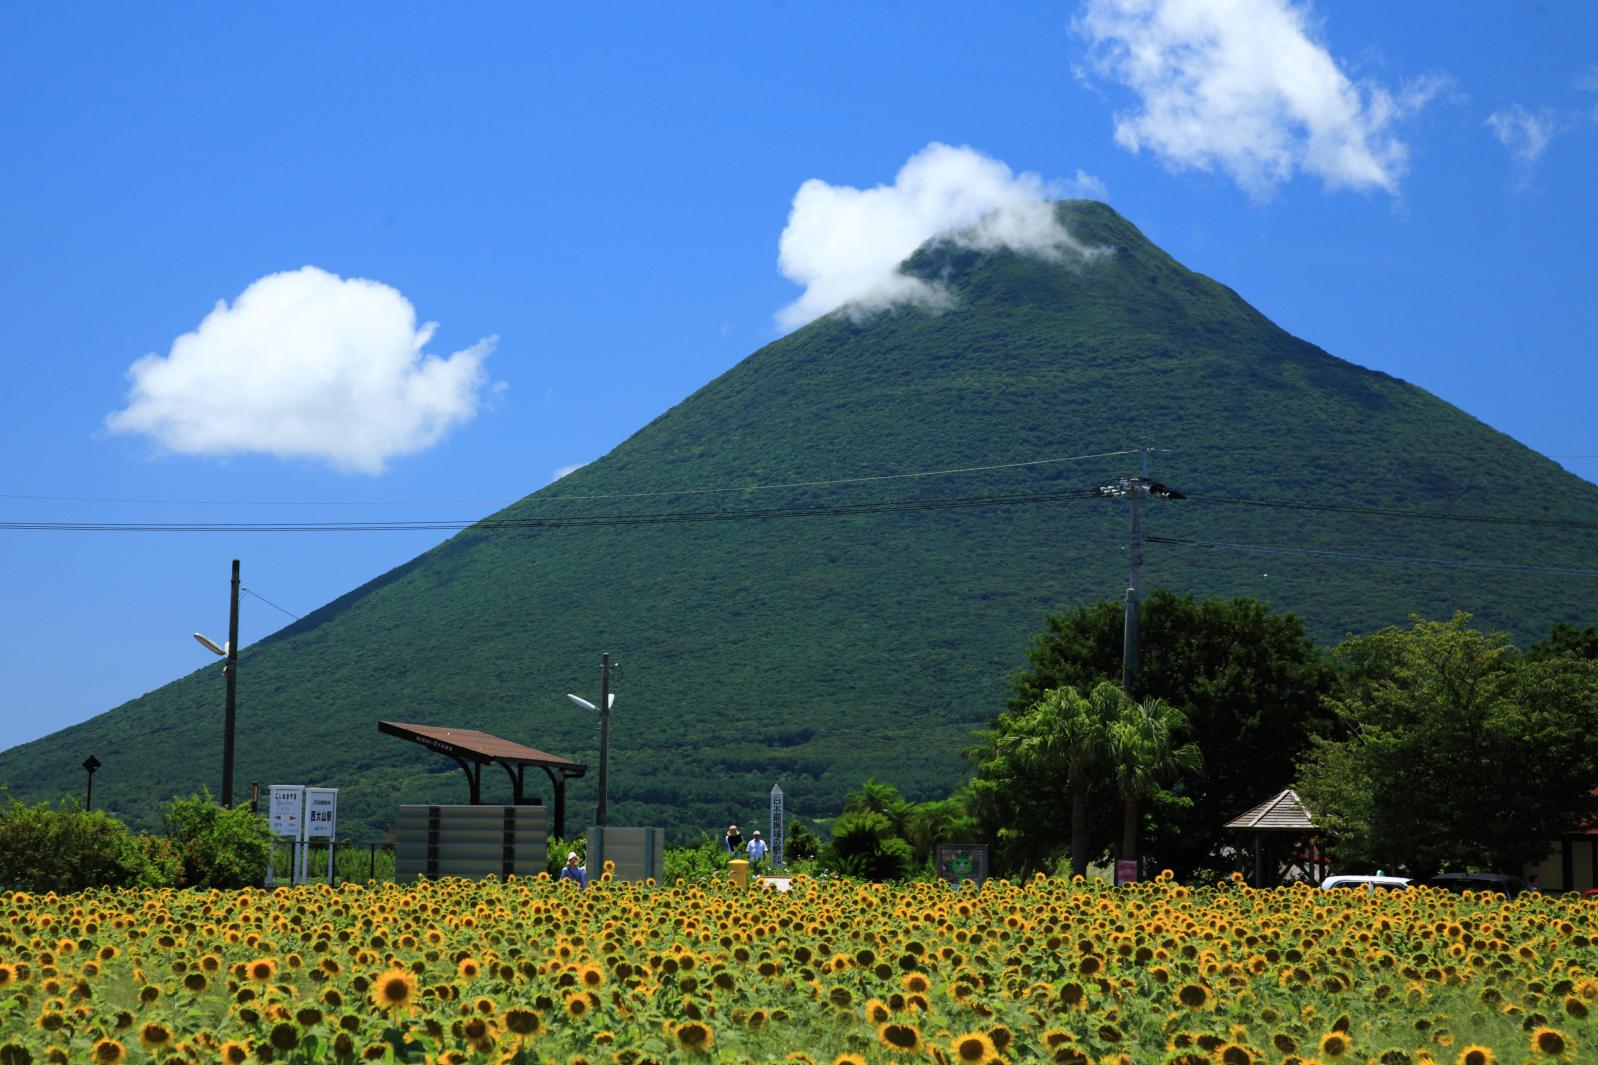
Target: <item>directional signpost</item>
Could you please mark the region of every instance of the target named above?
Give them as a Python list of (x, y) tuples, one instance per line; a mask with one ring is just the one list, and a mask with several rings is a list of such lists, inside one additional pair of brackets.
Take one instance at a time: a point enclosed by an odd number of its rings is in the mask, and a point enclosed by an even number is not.
[(333, 878), (333, 864), (336, 839), (336, 824), (338, 789), (313, 787), (306, 790), (305, 837), (307, 842), (302, 859), (299, 880), (303, 883), (309, 879), (305, 863), (308, 858), (309, 842), (313, 840), (325, 841), (328, 847), (327, 880), (331, 885)]
[(774, 784), (770, 794), (770, 835), (769, 844), (770, 856), (773, 869), (781, 869), (783, 865), (784, 835), (784, 797), (779, 785)]
[[(305, 839), (303, 813), (305, 787), (301, 785), (271, 785), (270, 790), (269, 813), (270, 826), (274, 835), (290, 842), (292, 855), (290, 882), (297, 883), (300, 866), (301, 850)], [(274, 882), (273, 865), (269, 862), (265, 883), (269, 886)]]

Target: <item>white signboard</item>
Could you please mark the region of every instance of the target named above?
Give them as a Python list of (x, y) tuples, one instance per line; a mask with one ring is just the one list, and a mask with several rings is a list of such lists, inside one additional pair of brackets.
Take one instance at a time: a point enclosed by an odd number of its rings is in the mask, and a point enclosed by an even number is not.
[(271, 785), (270, 790), (269, 817), (272, 831), (275, 835), (299, 841), (304, 839), (303, 809), (304, 785)]
[(305, 819), (305, 839), (331, 839), (335, 837), (338, 788), (306, 788)]
[(784, 817), (783, 794), (779, 785), (774, 784), (770, 796), (770, 832), (769, 849), (773, 868), (781, 868), (783, 864), (784, 834)]

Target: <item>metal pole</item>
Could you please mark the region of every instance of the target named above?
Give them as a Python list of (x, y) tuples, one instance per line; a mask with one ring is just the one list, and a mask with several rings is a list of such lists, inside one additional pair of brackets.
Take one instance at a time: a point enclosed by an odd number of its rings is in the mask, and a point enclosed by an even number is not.
[(232, 806), (235, 726), (236, 714), (236, 694), (239, 615), (240, 561), (236, 559), (232, 561), (229, 631), (225, 669), (226, 691), (221, 792), (221, 804), (228, 809)]
[(87, 780), (85, 806), (86, 811), (92, 810), (92, 792), (93, 772), (91, 769), (87, 774)]
[(607, 824), (607, 773), (608, 749), (609, 673), (610, 667), (608, 651), (602, 654), (602, 672), (599, 711), (600, 735), (598, 779), (598, 799), (596, 815), (596, 825), (604, 828)]

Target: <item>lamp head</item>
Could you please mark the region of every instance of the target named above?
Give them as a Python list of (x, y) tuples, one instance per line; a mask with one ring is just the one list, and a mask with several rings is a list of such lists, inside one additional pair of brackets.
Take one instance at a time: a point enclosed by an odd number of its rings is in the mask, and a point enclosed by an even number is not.
[(589, 711), (594, 711), (598, 708), (593, 703), (581, 697), (574, 694), (568, 693), (567, 698), (575, 704)]
[(220, 656), (226, 657), (228, 651), (226, 647), (220, 646), (205, 636), (197, 632), (193, 634), (194, 639), (209, 650)]

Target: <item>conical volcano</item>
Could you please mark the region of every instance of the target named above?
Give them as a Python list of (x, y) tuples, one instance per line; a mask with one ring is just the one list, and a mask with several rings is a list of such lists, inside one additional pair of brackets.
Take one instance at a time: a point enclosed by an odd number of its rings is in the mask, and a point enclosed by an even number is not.
[[(922, 247), (902, 268), (947, 295), (941, 307), (835, 312), (757, 351), (596, 461), (242, 652), (236, 778), (341, 787), (341, 836), (377, 840), (400, 801), (465, 802), (465, 781), (452, 763), (376, 732), (380, 718), (481, 729), (594, 766), (596, 722), (565, 702), (565, 691), (593, 692), (601, 650), (620, 662), (611, 726), (610, 823), (667, 825), (680, 838), (755, 815), (775, 782), (800, 816), (834, 814), (845, 792), (873, 774), (919, 799), (943, 793), (961, 777), (960, 747), (1003, 706), (1008, 678), (1049, 611), (1123, 594), (1128, 574), (1128, 505), (1089, 492), (1150, 462), (1150, 476), (1187, 496), (1146, 506), (1144, 587), (1227, 597), (1248, 594), (1300, 615), (1321, 640), (1459, 610), (1533, 640), (1558, 620), (1589, 620), (1587, 567), (1598, 489), (1425, 391), (1335, 357), (1282, 331), (1223, 285), (1181, 267), (1106, 205), (1072, 200), (1056, 214), (1091, 256), (1050, 258), (944, 240)], [(208, 669), (0, 757), (0, 776), (18, 797), (54, 796), (78, 787), (80, 752), (93, 749), (105, 763), (95, 794), (136, 821), (149, 822), (155, 801), (211, 782), (218, 683)], [(571, 829), (587, 824), (593, 772), (573, 788)], [(484, 799), (508, 802), (509, 782), (484, 773)]]

